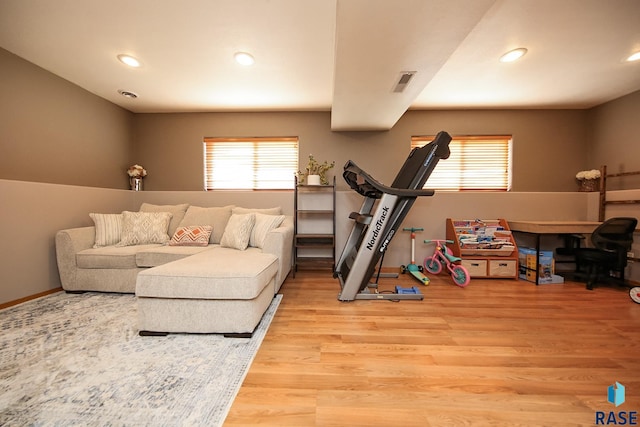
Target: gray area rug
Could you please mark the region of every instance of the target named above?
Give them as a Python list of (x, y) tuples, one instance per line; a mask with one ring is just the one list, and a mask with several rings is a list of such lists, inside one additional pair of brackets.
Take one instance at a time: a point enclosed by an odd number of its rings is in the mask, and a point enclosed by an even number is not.
[(61, 292), (0, 311), (0, 426), (214, 426), (222, 424), (272, 320), (282, 298), (279, 294), (272, 302), (252, 338), (225, 338), (219, 335), (172, 334), (166, 337), (142, 337), (138, 336), (136, 300), (134, 295), (90, 293), (71, 295)]

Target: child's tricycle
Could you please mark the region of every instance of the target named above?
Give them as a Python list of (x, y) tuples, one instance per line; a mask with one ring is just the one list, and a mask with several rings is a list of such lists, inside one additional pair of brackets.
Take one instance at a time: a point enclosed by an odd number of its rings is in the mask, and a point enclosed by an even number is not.
[(461, 287), (466, 287), (470, 280), (470, 276), (466, 268), (459, 264), (461, 262), (461, 258), (454, 256), (450, 249), (446, 247), (446, 243), (453, 243), (453, 241), (447, 240), (440, 240), (435, 239), (431, 240), (424, 240), (424, 243), (435, 243), (436, 247), (433, 255), (424, 259), (424, 268), (429, 272), (433, 274), (438, 274), (443, 270), (443, 266), (447, 267), (455, 284)]

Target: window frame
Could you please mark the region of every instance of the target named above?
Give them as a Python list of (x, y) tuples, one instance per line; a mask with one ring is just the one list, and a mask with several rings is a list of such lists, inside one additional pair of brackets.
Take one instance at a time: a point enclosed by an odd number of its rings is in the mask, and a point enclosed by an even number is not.
[[(511, 191), (512, 187), (513, 167), (513, 135), (460, 135), (452, 136), (450, 147), (452, 154), (449, 159), (440, 161), (423, 187), (440, 191), (460, 192), (471, 191), (489, 191), (502, 192)], [(487, 152), (495, 150), (500, 157), (494, 161), (487, 160), (486, 164), (490, 167), (488, 172), (479, 169), (476, 165), (480, 166), (484, 163), (470, 157), (478, 153), (468, 152), (461, 152), (465, 146), (471, 147), (471, 144), (484, 144)], [(411, 136), (411, 149), (422, 146), (433, 140), (436, 136)], [(492, 173), (495, 178), (489, 180), (490, 185), (478, 185), (480, 178), (477, 174), (483, 174), (490, 179)], [(447, 178), (447, 174), (456, 182), (450, 185), (441, 185)], [(465, 177), (464, 169), (466, 164), (467, 173), (473, 175)], [(449, 161), (456, 161), (458, 167), (451, 163)], [(502, 167), (505, 172), (499, 172)], [(484, 156), (490, 155), (485, 152)]]
[[(298, 171), (299, 155), (299, 137), (282, 137), (203, 137), (203, 157), (204, 191), (266, 191), (293, 190), (295, 185), (294, 174)], [(251, 185), (228, 186), (219, 184), (226, 182), (233, 182), (233, 180), (216, 180), (214, 168), (215, 156), (214, 150), (216, 146), (220, 151), (219, 156), (226, 150), (232, 150), (234, 144), (244, 144), (239, 149), (245, 149), (248, 153), (242, 154), (229, 152), (228, 158), (220, 157), (227, 164), (220, 166), (226, 168), (225, 177), (238, 172), (238, 168), (247, 170), (239, 173), (251, 174), (252, 178), (244, 182)], [(282, 149), (290, 152), (274, 155), (274, 147), (271, 147), (271, 151), (263, 152), (268, 145), (280, 145)], [(270, 168), (278, 169), (278, 162), (285, 168), (282, 172), (269, 173)], [(280, 176), (267, 181), (260, 179), (260, 174), (265, 175)], [(265, 185), (266, 182), (280, 183), (282, 185), (273, 186)], [(261, 148), (267, 161), (259, 159)], [(290, 177), (283, 177), (290, 172)], [(247, 155), (252, 156), (247, 160)]]

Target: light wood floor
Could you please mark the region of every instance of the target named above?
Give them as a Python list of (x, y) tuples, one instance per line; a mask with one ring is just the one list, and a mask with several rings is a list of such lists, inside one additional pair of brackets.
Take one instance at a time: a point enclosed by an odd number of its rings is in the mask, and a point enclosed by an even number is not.
[[(281, 291), (284, 297), (278, 311), (227, 418), (225, 425), (308, 426), (551, 426), (595, 425), (595, 411), (640, 411), (640, 305), (631, 302), (626, 288), (601, 286), (590, 292), (580, 283), (536, 286), (526, 281), (473, 279), (466, 289), (459, 288), (445, 275), (433, 278), (429, 286), (423, 287), (408, 275), (401, 275), (399, 279), (381, 279), (381, 290), (418, 285), (425, 295), (424, 301), (357, 301), (343, 304), (336, 299), (340, 286), (329, 272), (299, 272), (294, 279), (288, 278)], [(607, 388), (616, 381), (626, 386), (626, 402), (617, 408), (607, 401)]]

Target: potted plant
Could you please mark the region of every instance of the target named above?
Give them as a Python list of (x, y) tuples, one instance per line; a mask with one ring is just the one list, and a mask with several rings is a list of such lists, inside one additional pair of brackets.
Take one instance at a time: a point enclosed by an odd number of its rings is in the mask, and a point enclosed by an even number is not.
[(599, 180), (601, 175), (600, 170), (596, 169), (581, 171), (576, 174), (576, 179), (580, 181), (580, 191), (588, 192), (592, 191), (596, 191)]
[(330, 163), (326, 161), (320, 163), (310, 154), (307, 166), (306, 167), (305, 172), (298, 172), (299, 181), (302, 185), (306, 182), (307, 185), (328, 185), (329, 181), (326, 177), (326, 172), (335, 166), (335, 160)]

